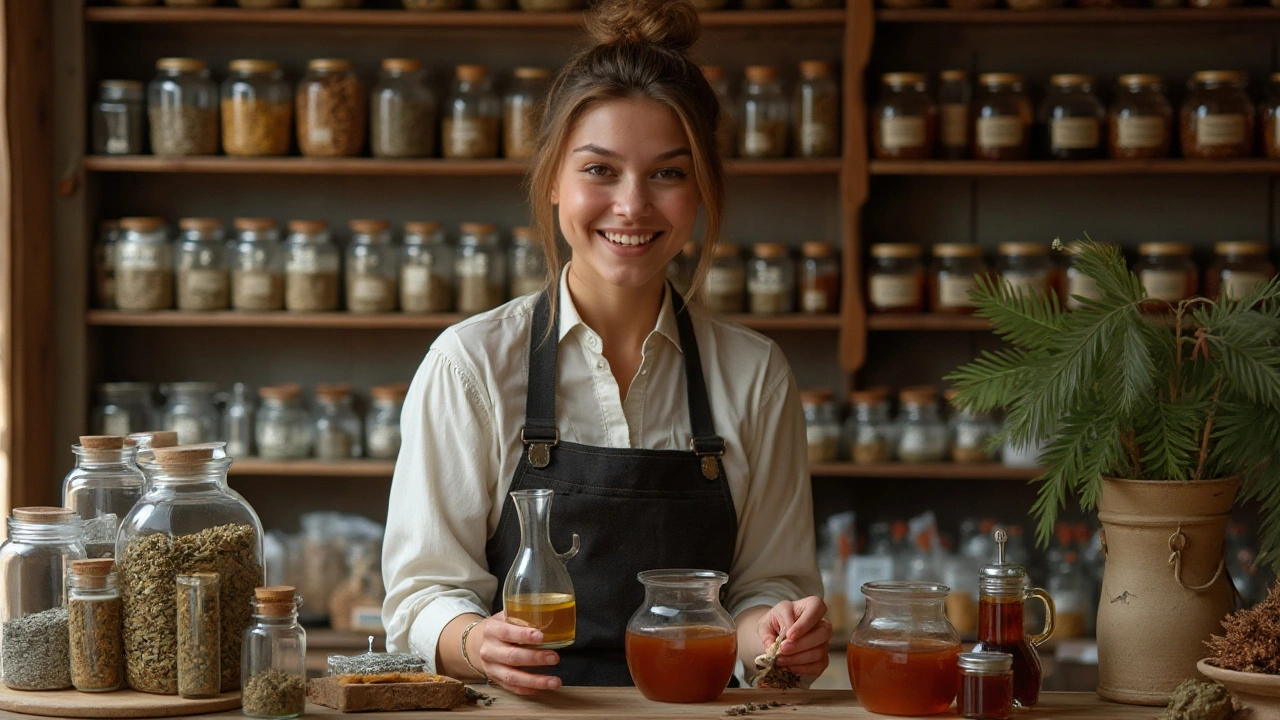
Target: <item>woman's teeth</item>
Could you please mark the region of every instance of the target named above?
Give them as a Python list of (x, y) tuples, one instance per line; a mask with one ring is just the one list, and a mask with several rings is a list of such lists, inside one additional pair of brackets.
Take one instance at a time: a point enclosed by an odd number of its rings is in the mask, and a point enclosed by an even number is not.
[(637, 246), (646, 244), (652, 241), (659, 233), (637, 234), (625, 234), (602, 231), (599, 232), (608, 240), (616, 244), (627, 246)]

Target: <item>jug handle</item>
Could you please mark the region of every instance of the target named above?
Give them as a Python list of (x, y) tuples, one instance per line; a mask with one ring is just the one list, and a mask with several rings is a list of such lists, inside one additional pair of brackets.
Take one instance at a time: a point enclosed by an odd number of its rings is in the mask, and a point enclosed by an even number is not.
[(1043, 603), (1046, 609), (1045, 623), (1042, 632), (1029, 638), (1029, 642), (1036, 647), (1045, 642), (1051, 635), (1054, 629), (1056, 616), (1056, 610), (1054, 602), (1048, 592), (1040, 588), (1034, 588), (1027, 592), (1024, 598), (1029, 599), (1033, 598), (1038, 599)]
[[(1182, 588), (1195, 592), (1202, 592), (1211, 588), (1224, 573), (1226, 552), (1224, 547), (1223, 555), (1213, 577), (1203, 585), (1195, 586), (1188, 585), (1182, 578), (1182, 553), (1188, 545), (1188, 540), (1180, 524), (1178, 530), (1169, 538), (1169, 547), (1172, 552), (1168, 562), (1172, 566), (1175, 579)], [(1235, 583), (1229, 583), (1233, 588)]]
[(576, 556), (580, 549), (580, 540), (578, 534), (574, 533), (572, 537), (572, 545), (570, 549), (563, 553), (556, 553), (559, 558), (563, 561), (566, 561)]

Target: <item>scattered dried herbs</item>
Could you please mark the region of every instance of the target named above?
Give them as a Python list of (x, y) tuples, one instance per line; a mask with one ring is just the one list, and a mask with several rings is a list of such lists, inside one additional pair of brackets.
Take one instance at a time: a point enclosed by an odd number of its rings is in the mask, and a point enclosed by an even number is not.
[(781, 645), (785, 638), (785, 632), (777, 636), (772, 644), (767, 648), (765, 653), (756, 657), (754, 663), (757, 672), (748, 682), (757, 687), (779, 689), (792, 689), (798, 687), (800, 683), (800, 676), (792, 671), (776, 665), (776, 660), (779, 654)]
[(71, 680), (76, 689), (82, 691), (109, 691), (117, 689), (122, 685), (124, 671), (121, 634), (122, 612), (122, 602), (118, 596), (104, 599), (72, 599), (69, 603)]
[(306, 689), (304, 679), (300, 676), (274, 669), (270, 669), (254, 674), (247, 682), (242, 697), (244, 713), (252, 717), (265, 718), (278, 718), (295, 716), (304, 713), (306, 700)]
[(71, 687), (71, 664), (69, 654), (69, 615), (67, 607), (57, 607), (4, 622), (0, 632), (0, 668), (5, 686), (20, 690), (55, 690)]
[(1225, 687), (1217, 683), (1188, 680), (1180, 684), (1173, 692), (1166, 710), (1159, 716), (1159, 720), (1231, 720), (1235, 715), (1237, 709), (1230, 693)]
[(771, 701), (767, 702), (750, 702), (740, 705), (732, 706), (725, 711), (724, 716), (729, 717), (743, 716), (780, 707), (789, 706), (789, 704), (776, 701)]
[(1212, 635), (1207, 642), (1211, 664), (1220, 668), (1246, 672), (1280, 674), (1280, 592), (1277, 585), (1272, 587), (1266, 599), (1249, 609), (1240, 610), (1227, 615), (1221, 623), (1226, 631), (1225, 636)]

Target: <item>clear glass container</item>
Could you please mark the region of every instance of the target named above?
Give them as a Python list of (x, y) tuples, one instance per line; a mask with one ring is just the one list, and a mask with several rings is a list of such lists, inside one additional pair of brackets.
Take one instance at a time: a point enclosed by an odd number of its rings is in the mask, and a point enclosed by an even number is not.
[(809, 464), (832, 463), (838, 459), (841, 432), (841, 428), (831, 389), (819, 389), (800, 392), (800, 396), (806, 428), (808, 460)]
[(1022, 75), (1011, 73), (985, 73), (978, 76), (978, 89), (975, 97), (973, 113), (974, 125), (972, 158), (980, 160), (1023, 160), (1030, 157), (1033, 110), (1025, 89)]
[(553, 491), (549, 489), (515, 490), (509, 493), (517, 512), (520, 530), (520, 547), (516, 558), (508, 572), (503, 587), (503, 606), (508, 622), (538, 629), (543, 635), (543, 643), (531, 647), (546, 649), (559, 649), (573, 644), (576, 636), (576, 595), (565, 563), (576, 555), (580, 547), (578, 534), (572, 534), (572, 546), (563, 553), (556, 551), (550, 539), (550, 519)]
[(234, 222), (236, 237), (231, 264), (231, 299), (233, 309), (249, 311), (275, 311), (284, 309), (284, 296), (285, 274), (283, 246), (280, 241), (277, 221), (270, 218), (236, 218)]
[(492, 223), (461, 223), (458, 251), (455, 258), (456, 300), (457, 311), (465, 315), (471, 315), (495, 308), (503, 303), (507, 281), (506, 257), (501, 248), (497, 228)]
[(99, 404), (94, 408), (92, 426), (96, 434), (124, 436), (144, 430), (153, 424), (155, 386), (151, 383), (129, 382), (117, 382), (98, 385)]
[(841, 273), (839, 260), (832, 245), (825, 242), (804, 242), (801, 248), (801, 262), (799, 263), (797, 281), (801, 312), (816, 314), (833, 314), (839, 312), (840, 286)]
[(1107, 110), (1095, 93), (1093, 76), (1082, 74), (1054, 74), (1050, 80), (1051, 88), (1041, 107), (1040, 116), (1043, 137), (1042, 144), (1048, 157), (1052, 159), (1067, 160), (1097, 159), (1102, 157), (1104, 149), (1103, 127), (1107, 117)]
[(1189, 243), (1169, 242), (1154, 242), (1139, 244), (1139, 258), (1132, 270), (1140, 279), (1149, 301), (1143, 303), (1143, 309), (1156, 312), (1170, 310), (1180, 302), (1195, 296), (1198, 290), (1199, 271), (1191, 256), (1192, 248)]
[(948, 428), (938, 412), (937, 389), (931, 386), (914, 386), (901, 389), (899, 393), (900, 412), (897, 421), (897, 435), (896, 458), (902, 462), (915, 463), (937, 462), (946, 459), (948, 447)]
[(880, 159), (927, 159), (933, 157), (937, 133), (937, 106), (929, 95), (926, 76), (920, 73), (894, 72), (882, 75), (881, 97), (871, 112), (872, 140), (874, 157)]
[(1101, 300), (1101, 293), (1094, 280), (1083, 273), (1078, 266), (1077, 258), (1084, 246), (1078, 242), (1072, 242), (1067, 246), (1068, 264), (1065, 271), (1064, 292), (1064, 304), (1070, 310), (1080, 309), (1083, 305), (1081, 298), (1093, 300)]
[(1049, 293), (1054, 293), (1056, 288), (1054, 264), (1049, 254), (1050, 247), (1042, 243), (1032, 242), (1005, 242), (998, 246), (999, 253), (995, 269), (1000, 276), (1002, 282), (1012, 292), (1027, 295)]
[(367, 94), (354, 71), (351, 61), (343, 59), (315, 59), (308, 62), (308, 71), (296, 88), (297, 133), (299, 149), (303, 155), (315, 157), (346, 157), (359, 155), (363, 149), (365, 136)]
[(1169, 157), (1173, 133), (1173, 109), (1164, 92), (1163, 81), (1159, 75), (1145, 74), (1125, 74), (1118, 77), (1116, 95), (1109, 112), (1109, 156), (1116, 159), (1156, 159)]
[(509, 296), (513, 298), (541, 291), (547, 284), (547, 267), (542, 245), (534, 236), (531, 227), (514, 227), (512, 231), (512, 243), (509, 262), (511, 290)]
[(384, 220), (351, 220), (350, 225), (353, 234), (347, 249), (345, 278), (347, 310), (354, 313), (383, 313), (395, 311), (398, 299), (399, 250), (391, 243), (390, 224)]
[(504, 156), (508, 158), (530, 158), (534, 155), (542, 109), (550, 85), (552, 74), (550, 69), (537, 67), (517, 67), (514, 71), (514, 78), (503, 100), (502, 125), (503, 129), (502, 146)]
[(840, 121), (840, 90), (833, 76), (831, 63), (819, 59), (800, 62), (800, 79), (794, 91), (792, 111), (794, 135), (793, 144), (796, 157), (811, 158), (836, 157), (840, 156), (840, 144), (842, 127)]
[(177, 694), (185, 698), (213, 697), (219, 693), (222, 682), (220, 640), (221, 611), (219, 603), (220, 586), (219, 575), (215, 572), (194, 572), (190, 574), (180, 574), (175, 577), (176, 593)]
[(354, 412), (350, 386), (346, 384), (317, 384), (315, 388), (315, 402), (312, 419), (314, 430), (314, 454), (320, 460), (340, 460), (361, 457), (363, 453), (363, 431), (360, 417)]
[(492, 90), (488, 67), (483, 65), (458, 65), (455, 70), (455, 79), (443, 116), (442, 137), (443, 157), (448, 158), (471, 159), (494, 158), (499, 155), (499, 128), (502, 111), (502, 99)]
[(1006, 653), (985, 652), (981, 653), (961, 653), (958, 657), (958, 666), (961, 676), (961, 687), (957, 710), (962, 717), (974, 720), (1010, 720), (1013, 716), (1013, 684), (1012, 655)]
[(136, 448), (138, 463), (150, 462), (155, 448), (173, 447), (178, 444), (177, 435), (175, 431), (155, 430), (129, 433), (125, 438), (133, 442)]
[(71, 560), (67, 578), (71, 677), (72, 684), (79, 692), (107, 692), (119, 689), (123, 685), (124, 673), (122, 646), (122, 606), (112, 559)]
[(260, 404), (255, 416), (255, 441), (259, 456), (268, 459), (299, 459), (308, 457), (311, 453), (313, 429), (310, 417), (301, 404), (301, 390), (299, 386), (291, 384), (258, 388)]
[(624, 640), (626, 658), (633, 682), (647, 699), (660, 702), (685, 703), (710, 702), (721, 696), (733, 674), (737, 660), (737, 635), (733, 619), (719, 602), (721, 588), (729, 579), (724, 572), (693, 569), (659, 569), (640, 572), (638, 578), (645, 588), (645, 600), (628, 621)]
[(69, 562), (87, 558), (81, 539), (81, 520), (71, 509), (46, 507), (14, 508), (8, 522), (8, 537), (0, 548), (0, 573), (3, 602), (0, 608), (0, 678), (7, 687), (17, 690), (57, 690), (72, 687), (69, 652), (69, 619), (65, 581)]
[(1188, 93), (1182, 105), (1180, 115), (1180, 139), (1182, 154), (1187, 158), (1207, 159), (1248, 157), (1253, 154), (1255, 109), (1247, 91), (1248, 78), (1246, 73), (1230, 71), (1202, 71), (1194, 74), (1188, 84)]
[(761, 159), (786, 157), (788, 149), (790, 102), (783, 92), (777, 67), (772, 66), (753, 65), (745, 67), (744, 91), (738, 103), (739, 136), (738, 141), (738, 155), (744, 158)]
[(390, 58), (382, 60), (380, 78), (371, 91), (370, 100), (371, 117), (370, 138), (371, 153), (376, 157), (429, 157), (435, 155), (438, 103), (419, 60)]
[(99, 95), (92, 109), (92, 152), (101, 155), (136, 155), (144, 153), (144, 92), (142, 82), (127, 80), (103, 80), (99, 85)]
[(753, 256), (748, 265), (746, 281), (750, 313), (760, 315), (788, 313), (794, 311), (795, 285), (796, 274), (795, 263), (791, 260), (788, 248), (783, 242), (755, 243), (753, 247)]
[(298, 608), (302, 602), (292, 586), (257, 587), (253, 604), (252, 624), (243, 633), (242, 678), (242, 708), (246, 716), (271, 720), (282, 720), (303, 715), (306, 703), (306, 631), (298, 624)]
[(985, 275), (989, 269), (983, 255), (982, 248), (978, 245), (958, 243), (939, 243), (932, 247), (933, 260), (929, 272), (930, 307), (933, 312), (952, 314), (971, 314), (977, 309), (969, 295), (970, 291), (977, 287), (978, 277)]
[(211, 79), (205, 61), (192, 58), (162, 58), (156, 61), (157, 74), (148, 87), (148, 112), (151, 151), (156, 155), (175, 156), (212, 155), (218, 153), (218, 87)]
[[(1047, 640), (1052, 633), (1055, 619), (1055, 609), (1052, 597), (1042, 589), (1029, 587), (1026, 568), (1006, 561), (1006, 532), (1002, 529), (996, 529), (995, 534), (998, 550), (997, 561), (993, 564), (982, 566), (979, 576), (979, 619), (978, 640), (973, 652), (1001, 652), (1011, 654), (1012, 660), (1014, 706), (1022, 708), (1034, 707), (1038, 702), (1042, 675), (1041, 665), (1036, 648)], [(1032, 597), (1044, 603), (1046, 611), (1044, 628), (1041, 633), (1028, 637), (1025, 633), (1024, 602)]]
[(80, 436), (80, 444), (71, 446), (76, 459), (76, 465), (64, 478), (62, 489), (63, 506), (72, 510), (80, 517), (82, 524), (82, 541), (88, 558), (114, 557), (115, 539), (121, 521), (141, 496), (145, 478), (136, 463), (137, 447), (125, 443), (124, 436)]
[(1215, 243), (1216, 258), (1205, 273), (1205, 294), (1212, 299), (1240, 300), (1249, 296), (1276, 274), (1276, 268), (1269, 258), (1267, 245), (1262, 242), (1235, 241)]
[(104, 220), (99, 223), (99, 232), (94, 244), (93, 255), (93, 298), (95, 307), (103, 309), (115, 309), (116, 275), (118, 264), (118, 244), (121, 234), (120, 222), (116, 220)]
[(400, 282), (400, 309), (406, 313), (438, 313), (447, 312), (453, 307), (454, 291), (454, 250), (447, 242), (442, 224), (434, 221), (411, 221), (404, 224), (404, 244), (402, 252)]
[(740, 247), (733, 242), (719, 241), (714, 249), (714, 258), (706, 276), (703, 300), (708, 309), (717, 313), (743, 313), (746, 289), (746, 268), (740, 254)]
[(1002, 431), (1002, 425), (994, 419), (990, 413), (972, 411), (958, 407), (955, 403), (955, 389), (948, 389), (944, 395), (951, 408), (951, 414), (948, 421), (949, 433), (949, 453), (951, 461), (959, 463), (978, 463), (991, 462), (998, 459), (998, 453), (988, 449), (989, 442)]
[(1273, 159), (1280, 158), (1280, 122), (1277, 122), (1277, 114), (1280, 110), (1280, 73), (1273, 73), (1268, 80), (1265, 103), (1259, 109), (1262, 126), (1261, 143), (1266, 157)]
[(871, 259), (867, 279), (867, 290), (869, 309), (874, 312), (918, 313), (923, 311), (925, 300), (925, 269), (921, 261), (922, 249), (920, 245), (907, 243), (878, 243), (870, 248)]
[(400, 420), (404, 399), (407, 392), (407, 386), (402, 384), (392, 384), (371, 387), (371, 407), (365, 421), (367, 455), (374, 459), (395, 459), (400, 449), (402, 440)]
[(232, 156), (279, 156), (288, 154), (292, 135), (294, 105), (292, 87), (285, 80), (278, 62), (267, 60), (240, 59), (229, 62), (229, 73), (221, 88), (222, 145), (225, 153)]
[(175, 268), (177, 308), (184, 311), (211, 311), (227, 309), (230, 301), (230, 283), (228, 249), (222, 224), (216, 218), (184, 218), (179, 221), (180, 236), (175, 244)]
[(120, 220), (122, 234), (117, 244), (116, 295), (115, 304), (120, 310), (143, 311), (170, 309), (173, 302), (173, 249), (162, 219), (157, 217), (127, 217)]
[(944, 159), (955, 160), (968, 158), (970, 150), (970, 142), (972, 91), (967, 72), (960, 70), (946, 70), (939, 73), (938, 98), (938, 156)]
[(318, 220), (293, 220), (288, 223), (289, 234), (285, 244), (285, 310), (303, 312), (334, 311), (339, 307), (339, 273), (341, 257), (338, 247), (332, 242), (327, 222)]
[(682, 297), (688, 298), (699, 259), (699, 247), (697, 242), (689, 241), (682, 247), (681, 252), (668, 263), (665, 273), (667, 279)]
[(720, 117), (717, 132), (717, 147), (722, 158), (731, 158), (735, 156), (737, 151), (736, 140), (738, 129), (738, 125), (736, 116), (737, 108), (732, 96), (728, 79), (722, 67), (715, 65), (702, 65), (701, 69), (705, 78), (711, 86), (720, 103)]
[(175, 382), (161, 385), (160, 391), (168, 398), (162, 414), (161, 423), (164, 428), (177, 432), (179, 443), (185, 445), (215, 442), (220, 430), (220, 420), (214, 397), (217, 392), (217, 384), (209, 382)]
[(888, 461), (896, 447), (896, 428), (889, 415), (889, 392), (887, 388), (871, 388), (866, 390), (854, 391), (849, 394), (850, 414), (845, 423), (843, 437), (849, 459), (854, 463), (862, 465), (882, 463)]
[(253, 453), (253, 429), (254, 407), (253, 392), (243, 383), (234, 383), (222, 416), (222, 425), (221, 440), (226, 443), (225, 449), (228, 456), (235, 458), (250, 457)]

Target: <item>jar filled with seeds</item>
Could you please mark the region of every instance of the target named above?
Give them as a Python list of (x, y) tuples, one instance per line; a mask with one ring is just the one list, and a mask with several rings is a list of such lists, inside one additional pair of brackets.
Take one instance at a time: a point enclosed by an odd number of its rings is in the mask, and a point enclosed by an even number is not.
[(483, 65), (458, 65), (455, 70), (455, 81), (444, 113), (442, 132), (443, 154), (444, 158), (477, 159), (498, 157), (499, 141), (499, 122), (502, 111), (502, 101), (492, 89), (488, 67)]
[(1203, 71), (1195, 73), (1188, 84), (1189, 92), (1181, 107), (1180, 138), (1182, 153), (1186, 158), (1209, 159), (1250, 157), (1253, 152), (1255, 109), (1247, 91), (1247, 73), (1226, 71)]
[(359, 155), (363, 149), (367, 114), (366, 108), (367, 98), (365, 91), (354, 71), (351, 61), (343, 59), (313, 59), (308, 64), (308, 72), (297, 86), (296, 103), (298, 144), (302, 155), (317, 157), (346, 157)]
[(507, 282), (506, 258), (500, 246), (498, 232), (495, 225), (488, 223), (462, 223), (460, 227), (459, 247), (455, 258), (456, 296), (456, 311), (465, 315), (471, 315), (492, 309), (503, 304)]
[(1269, 258), (1267, 245), (1262, 242), (1235, 241), (1215, 243), (1216, 258), (1205, 273), (1205, 294), (1215, 300), (1221, 299), (1238, 301), (1249, 296), (1276, 274), (1276, 268)]
[(873, 464), (889, 461), (896, 444), (896, 429), (889, 416), (889, 390), (885, 388), (872, 388), (849, 393), (850, 413), (844, 428), (844, 442), (848, 449), (848, 457), (855, 464)]
[(217, 392), (217, 384), (210, 382), (176, 382), (161, 385), (161, 393), (167, 397), (167, 402), (163, 410), (161, 423), (164, 428), (177, 432), (179, 443), (186, 445), (213, 442), (219, 435), (219, 416), (214, 397)]
[(285, 246), (285, 308), (290, 311), (301, 312), (337, 311), (339, 303), (339, 271), (341, 260), (339, 249), (332, 241), (326, 221), (314, 220), (295, 220), (288, 223), (289, 233)]
[(786, 244), (777, 242), (756, 243), (753, 247), (753, 256), (748, 265), (746, 282), (749, 302), (749, 311), (753, 314), (780, 314), (794, 311), (795, 281), (795, 264), (791, 259)]
[(719, 152), (722, 158), (733, 158), (736, 153), (737, 121), (736, 116), (736, 106), (733, 100), (728, 79), (722, 66), (704, 65), (700, 67), (705, 78), (711, 86), (719, 101), (720, 109), (720, 117), (717, 132), (717, 144)]
[(153, 425), (153, 399), (156, 388), (153, 384), (140, 382), (117, 382), (98, 385), (98, 405), (94, 408), (92, 426), (96, 434), (103, 435), (118, 435), (123, 436), (142, 431)]
[(883, 74), (881, 98), (871, 113), (873, 156), (879, 159), (927, 159), (933, 157), (937, 131), (937, 107), (928, 92), (926, 75), (903, 71)]
[(140, 464), (149, 479), (143, 496), (123, 521), (117, 543), (116, 561), (124, 610), (123, 634), (126, 674), (129, 687), (144, 692), (172, 695), (178, 693), (177, 600), (177, 575), (212, 571), (219, 576), (220, 692), (229, 692), (240, 688), (241, 635), (249, 624), (252, 590), (263, 583), (262, 526), (255, 512), (241, 496), (227, 488), (227, 472), (233, 459), (214, 456), (221, 443), (154, 448), (151, 460)]
[(668, 263), (665, 273), (667, 279), (682, 297), (688, 298), (699, 260), (699, 245), (693, 241), (689, 241), (682, 247), (681, 252)]
[(93, 107), (93, 135), (92, 152), (102, 155), (134, 155), (143, 153), (144, 133), (144, 100), (143, 83), (131, 80), (103, 80), (99, 86), (99, 95)]
[(510, 252), (511, 297), (513, 298), (541, 291), (547, 283), (547, 267), (542, 245), (534, 236), (531, 227), (514, 227), (512, 231), (512, 246)]
[(978, 277), (987, 273), (988, 269), (980, 245), (953, 243), (939, 243), (932, 247), (933, 261), (929, 273), (930, 307), (933, 312), (953, 314), (971, 314), (977, 309), (970, 297), (970, 292), (978, 285)]
[(123, 609), (112, 558), (71, 560), (68, 573), (68, 601), (71, 680), (75, 689), (81, 692), (107, 692), (119, 689), (124, 684), (124, 661), (122, 647), (122, 625)]
[(938, 462), (946, 458), (948, 447), (948, 430), (939, 413), (937, 402), (937, 388), (930, 386), (915, 386), (902, 389), (899, 393), (900, 412), (897, 422), (897, 445), (896, 456), (898, 460), (908, 463)]
[(363, 433), (360, 419), (353, 409), (350, 385), (337, 383), (333, 384), (318, 384), (315, 388), (315, 406), (312, 419), (315, 457), (322, 460), (341, 460), (363, 456)]
[(1011, 293), (1030, 296), (1056, 292), (1056, 272), (1046, 244), (1033, 242), (1005, 242), (998, 246), (999, 255), (995, 269), (1000, 276), (1002, 282)]
[(230, 299), (230, 279), (228, 269), (228, 249), (221, 221), (213, 218), (184, 218), (179, 221), (180, 235), (176, 244), (175, 267), (178, 309), (185, 311), (210, 311), (227, 309)]
[(229, 73), (221, 88), (222, 145), (225, 153), (232, 156), (278, 156), (288, 154), (293, 125), (293, 105), (292, 88), (285, 80), (279, 63), (270, 60), (239, 59), (229, 62)]
[(376, 157), (406, 158), (431, 156), (435, 154), (437, 103), (436, 97), (427, 83), (426, 74), (420, 62), (411, 59), (389, 58), (382, 61), (379, 78), (370, 95), (370, 142), (372, 154)]
[(1041, 107), (1040, 119), (1043, 129), (1043, 143), (1048, 157), (1061, 160), (1097, 159), (1102, 157), (1104, 147), (1102, 130), (1107, 114), (1105, 108), (1093, 90), (1094, 77), (1082, 74), (1056, 74), (1051, 77), (1051, 89)]
[(400, 417), (408, 385), (400, 384), (387, 385), (375, 386), (370, 390), (372, 405), (365, 422), (367, 455), (374, 459), (395, 459), (400, 449), (402, 438), (400, 424)]
[(231, 264), (231, 293), (232, 307), (237, 310), (248, 311), (275, 311), (284, 309), (285, 259), (282, 245), (279, 238), (278, 223), (273, 218), (236, 218), (234, 222), (236, 237)]
[(148, 112), (152, 153), (158, 155), (177, 156), (212, 155), (218, 152), (218, 88), (210, 78), (205, 61), (192, 58), (162, 58), (156, 61), (157, 74), (148, 87)]
[(743, 312), (745, 302), (746, 284), (746, 270), (738, 244), (721, 240), (715, 247), (712, 265), (707, 272), (703, 299), (706, 306), (711, 312), (730, 314)]
[(1173, 130), (1173, 109), (1165, 95), (1163, 82), (1159, 75), (1147, 74), (1125, 74), (1118, 78), (1116, 95), (1109, 112), (1109, 156), (1116, 159), (1146, 159), (1165, 158), (1169, 157)]
[(801, 312), (815, 314), (831, 314), (839, 312), (840, 276), (840, 264), (834, 249), (830, 243), (814, 241), (804, 243), (801, 248), (802, 257), (798, 274), (798, 290)]
[(1139, 244), (1139, 258), (1132, 271), (1139, 277), (1149, 300), (1141, 306), (1146, 310), (1153, 312), (1169, 311), (1180, 302), (1195, 296), (1198, 290), (1198, 269), (1192, 257), (1192, 247), (1189, 243), (1173, 242), (1152, 242)]
[(162, 219), (157, 217), (129, 217), (120, 220), (121, 236), (117, 244), (116, 307), (122, 310), (145, 311), (169, 309), (173, 304), (172, 247)]
[(1073, 242), (1067, 245), (1068, 264), (1065, 271), (1064, 290), (1064, 304), (1067, 309), (1074, 310), (1082, 308), (1085, 300), (1101, 300), (1101, 293), (1094, 280), (1083, 273), (1079, 266), (1078, 258), (1083, 250), (1083, 243)]
[(806, 428), (808, 461), (810, 465), (834, 462), (838, 455), (841, 430), (831, 390), (827, 389), (800, 391), (800, 396)]
[(504, 97), (502, 118), (503, 132), (503, 156), (510, 158), (531, 158), (535, 151), (541, 112), (550, 83), (552, 74), (549, 69), (536, 67), (517, 67), (514, 71), (514, 79), (510, 88)]
[(1012, 73), (984, 73), (979, 76), (978, 90), (974, 102), (973, 158), (980, 160), (1023, 160), (1030, 157), (1031, 131), (1033, 113), (1031, 104), (1025, 90), (1023, 76)]
[(841, 126), (840, 121), (840, 92), (834, 78), (830, 61), (811, 60), (800, 62), (800, 80), (795, 89), (792, 112), (794, 132), (793, 143), (796, 156), (804, 158), (838, 157), (840, 153)]
[(306, 631), (298, 624), (298, 609), (302, 601), (292, 586), (257, 587), (252, 604), (252, 623), (243, 633), (242, 682), (242, 704), (244, 715), (267, 720), (283, 720), (303, 715), (306, 703)]
[(265, 459), (299, 459), (308, 457), (311, 453), (312, 441), (312, 426), (309, 415), (301, 406), (301, 387), (292, 384), (258, 388), (260, 404), (255, 417), (255, 440), (259, 456)]
[(214, 572), (195, 572), (175, 576), (176, 596), (177, 694), (185, 698), (213, 697), (219, 693), (221, 685), (221, 611), (219, 603), (220, 583), (218, 574)]
[(966, 159), (969, 155), (970, 141), (972, 93), (967, 72), (960, 70), (946, 70), (939, 74), (938, 98), (939, 136), (939, 158), (951, 160)]
[(124, 436), (81, 436), (79, 444), (71, 446), (76, 459), (76, 466), (65, 476), (62, 488), (63, 506), (72, 510), (82, 519), (82, 539), (88, 558), (114, 557), (116, 534), (121, 521), (141, 496), (144, 476), (136, 464), (137, 448), (131, 444), (126, 445)]
[(118, 248), (117, 244), (121, 234), (120, 222), (116, 220), (102, 220), (99, 225), (99, 232), (93, 248), (93, 269), (94, 277), (93, 290), (94, 306), (103, 309), (115, 309), (116, 275), (118, 260)]
[(787, 155), (788, 147), (790, 103), (784, 94), (777, 66), (753, 65), (745, 68), (745, 81), (743, 93), (738, 105), (739, 136), (738, 141), (738, 155), (743, 158), (756, 159), (781, 158)]
[(87, 558), (81, 539), (81, 520), (71, 509), (48, 507), (14, 508), (8, 522), (8, 537), (0, 548), (0, 571), (5, 579), (4, 593), (0, 594), (0, 678), (7, 687), (17, 690), (58, 690), (72, 687), (68, 613), (65, 580), (69, 563)]
[(908, 243), (881, 243), (872, 245), (870, 252), (872, 258), (867, 277), (867, 293), (869, 308), (874, 312), (918, 313), (924, 310), (925, 270), (921, 260), (922, 250), (919, 245)]
[(395, 311), (398, 296), (397, 283), (399, 272), (399, 251), (392, 245), (388, 222), (384, 220), (351, 220), (350, 225), (353, 235), (347, 250), (346, 267), (346, 286), (347, 308), (352, 313), (382, 313)]
[(447, 243), (442, 223), (434, 221), (411, 221), (404, 224), (404, 244), (401, 261), (400, 288), (400, 307), (404, 313), (437, 313), (448, 312), (453, 305), (454, 289), (454, 251)]
[(971, 463), (992, 462), (998, 460), (998, 452), (988, 449), (989, 442), (1002, 431), (1002, 426), (989, 413), (972, 411), (958, 407), (955, 403), (956, 390), (948, 389), (944, 395), (953, 410), (948, 422), (949, 430), (949, 452), (951, 461), (959, 463)]

